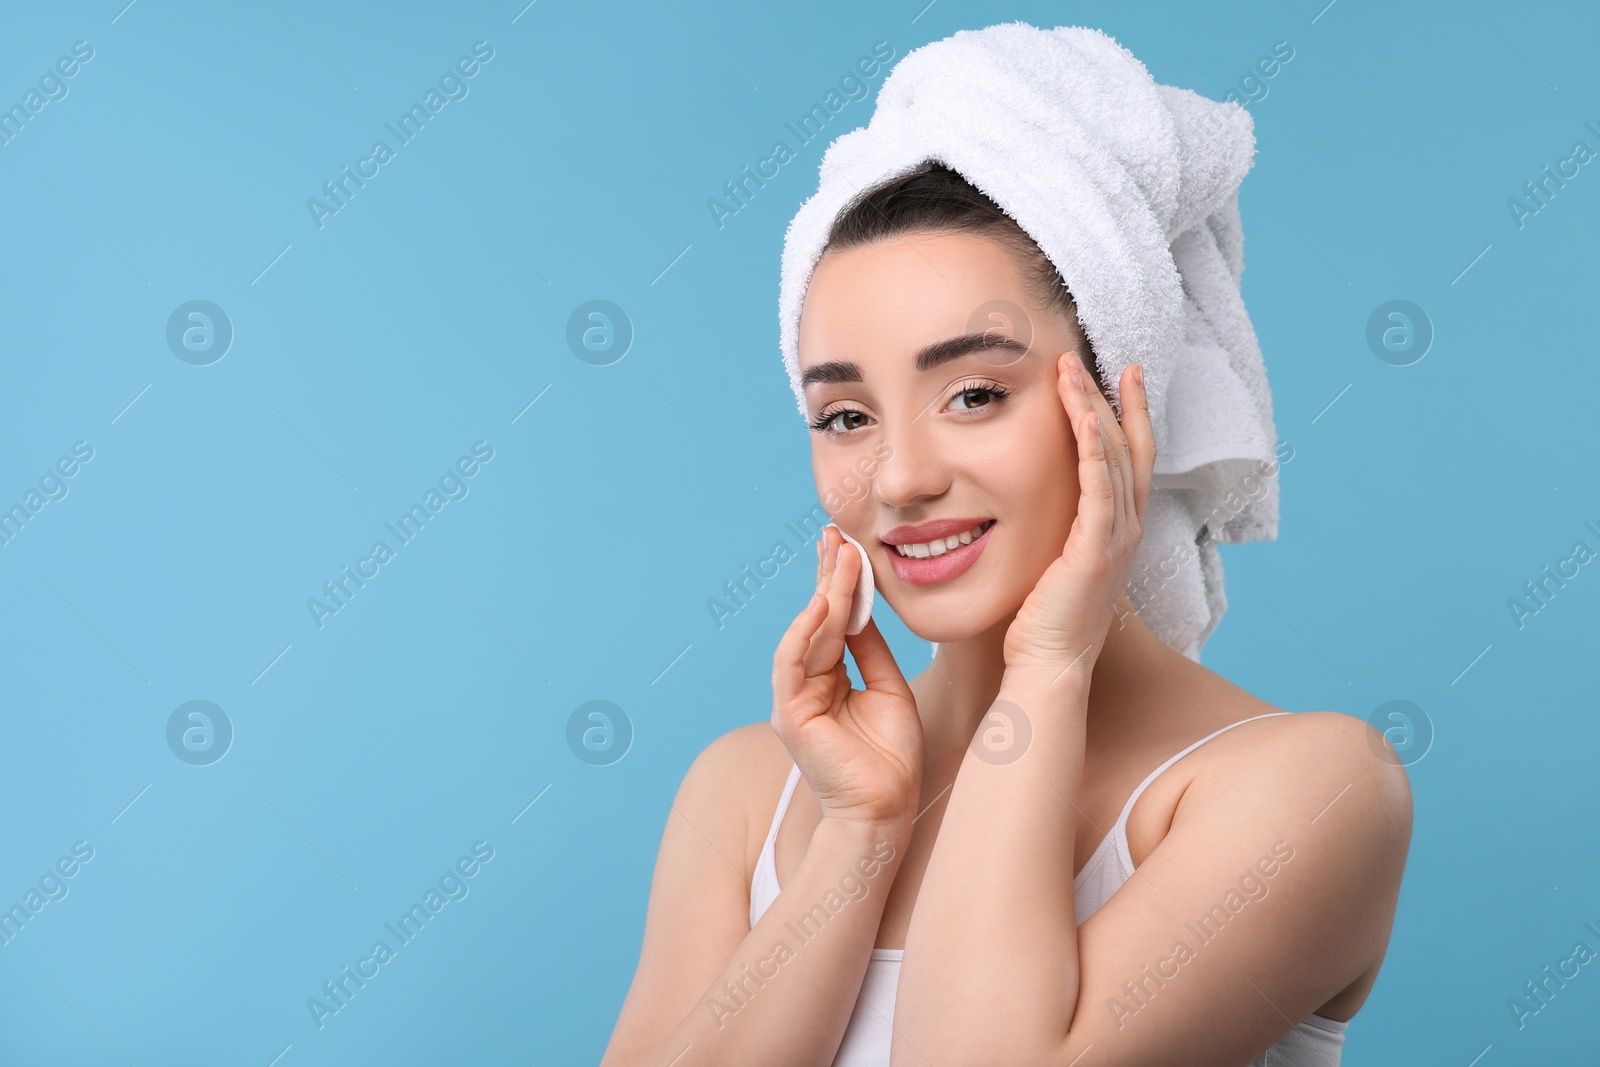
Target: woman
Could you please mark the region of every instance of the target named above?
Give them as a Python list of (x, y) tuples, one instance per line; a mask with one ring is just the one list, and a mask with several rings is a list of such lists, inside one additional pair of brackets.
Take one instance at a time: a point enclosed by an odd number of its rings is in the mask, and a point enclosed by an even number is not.
[[(1140, 362), (1115, 378), (1121, 420), (1095, 377), (1115, 332), (1075, 303), (1068, 284), (1095, 291), (1081, 263), (1071, 271), (956, 169), (932, 160), (861, 190), (832, 221), (796, 309), (793, 373), (808, 417), (818, 494), (838, 504), (820, 541), (816, 594), (782, 637), (774, 659), (772, 719), (718, 737), (690, 767), (668, 818), (652, 887), (641, 960), (601, 1067), (804, 1064), (1298, 1065), (1338, 1063), (1345, 1027), (1372, 989), (1386, 948), (1411, 832), (1410, 789), (1403, 769), (1364, 722), (1337, 712), (1283, 713), (1204, 668), (1135, 610), (1126, 585), (1156, 486), (1157, 433)], [(862, 544), (878, 588), (911, 631), (938, 644), (932, 665), (907, 682), (874, 622), (845, 633), (862, 561), (840, 531)], [(848, 500), (833, 491), (873, 456), (870, 492)], [(973, 331), (974, 314), (998, 306), (1016, 309), (1010, 321)], [(842, 654), (849, 647), (866, 687), (853, 690)]]

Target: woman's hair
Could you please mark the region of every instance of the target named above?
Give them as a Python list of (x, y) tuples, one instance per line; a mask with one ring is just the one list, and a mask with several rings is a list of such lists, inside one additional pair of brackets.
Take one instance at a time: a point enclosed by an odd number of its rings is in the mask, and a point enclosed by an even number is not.
[(1097, 384), (1101, 384), (1093, 348), (1079, 322), (1074, 299), (1059, 272), (1031, 237), (991, 199), (954, 170), (934, 159), (909, 172), (868, 189), (851, 200), (834, 221), (824, 245), (824, 255), (914, 231), (970, 232), (990, 236), (1006, 244), (1024, 265), (1027, 279), (1046, 306), (1061, 312), (1077, 340), (1086, 365)]

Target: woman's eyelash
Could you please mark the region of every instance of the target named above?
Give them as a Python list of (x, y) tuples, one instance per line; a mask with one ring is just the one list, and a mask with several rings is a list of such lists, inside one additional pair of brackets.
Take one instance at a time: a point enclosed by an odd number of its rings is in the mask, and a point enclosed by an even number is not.
[[(971, 392), (982, 392), (990, 394), (995, 400), (1003, 400), (1011, 396), (1011, 390), (998, 383), (990, 381), (970, 381), (964, 383), (950, 394), (950, 400)], [(848, 433), (852, 431), (834, 431), (826, 428), (840, 416), (852, 413), (861, 414), (857, 409), (847, 407), (821, 413), (809, 423), (812, 430), (836, 435)]]
[(823, 413), (811, 420), (810, 427), (813, 431), (823, 432), (828, 425), (839, 415), (855, 409), (842, 409), (838, 411)]
[(1003, 400), (1011, 395), (1010, 390), (995, 382), (976, 381), (965, 383), (951, 395), (951, 399), (969, 392), (986, 392), (992, 395), (996, 400)]

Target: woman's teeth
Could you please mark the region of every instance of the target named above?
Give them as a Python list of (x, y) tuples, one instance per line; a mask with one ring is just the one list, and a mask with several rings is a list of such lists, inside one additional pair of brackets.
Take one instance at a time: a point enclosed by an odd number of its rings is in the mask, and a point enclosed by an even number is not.
[(927, 558), (936, 557), (961, 546), (972, 542), (993, 524), (994, 520), (987, 520), (972, 529), (961, 534), (926, 543), (898, 545), (894, 546), (901, 556), (916, 558)]

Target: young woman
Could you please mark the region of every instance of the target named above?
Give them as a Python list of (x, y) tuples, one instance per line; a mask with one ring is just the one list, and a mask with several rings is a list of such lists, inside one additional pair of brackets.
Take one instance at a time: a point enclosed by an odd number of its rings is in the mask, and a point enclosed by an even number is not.
[[(1092, 378), (1089, 346), (1026, 235), (952, 171), (934, 167), (863, 200), (853, 222), (883, 213), (873, 237), (822, 255), (805, 301), (800, 338), (818, 491), (838, 484), (874, 445), (884, 455), (869, 493), (833, 517), (867, 549), (879, 588), (911, 631), (939, 643), (934, 663), (907, 683), (874, 622), (847, 638), (844, 624), (862, 562), (831, 525), (820, 540), (816, 592), (779, 643), (773, 666), (774, 717), (718, 737), (692, 765), (666, 820), (638, 967), (602, 1067), (737, 1064), (1195, 1064), (1337, 1064), (1343, 1031), (1379, 976), (1411, 832), (1410, 786), (1369, 725), (1339, 712), (1282, 713), (1157, 640), (1121, 588), (1140, 534), (1155, 451), (1137, 367), (1124, 375), (1122, 425)], [(970, 310), (999, 298), (1028, 310), (1032, 342), (1018, 355), (1004, 330), (968, 339)], [(935, 558), (906, 558), (905, 545), (979, 536)], [(867, 689), (853, 689), (842, 655), (848, 645)]]
[[(718, 737), (691, 766), (669, 815), (653, 880), (641, 960), (601, 1067), (717, 1065), (1150, 1065), (1337, 1064), (1345, 1026), (1372, 990), (1389, 938), (1411, 827), (1407, 774), (1365, 722), (1331, 710), (1284, 714), (1169, 647), (1142, 623), (1122, 586), (1141, 533), (1155, 450), (1138, 367), (1123, 374), (1121, 424), (1089, 372), (1095, 364), (1060, 281), (1025, 233), (955, 172), (934, 165), (865, 196), (838, 224), (806, 294), (799, 343), (818, 492), (839, 484), (871, 449), (881, 456), (868, 493), (831, 517), (866, 548), (879, 590), (914, 634), (939, 643), (933, 663), (907, 683), (874, 622), (846, 637), (846, 618), (862, 563), (833, 526), (820, 539), (816, 594), (782, 638), (774, 658), (772, 719)], [(1000, 298), (1026, 310), (1029, 329), (969, 336), (971, 310)], [(866, 687), (854, 690), (842, 659), (849, 647)]]

